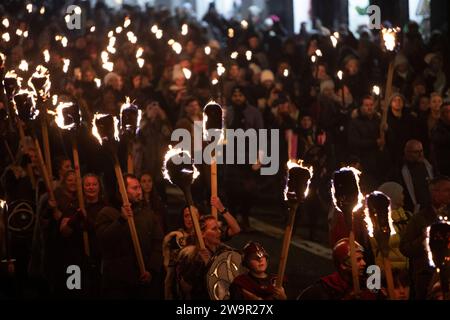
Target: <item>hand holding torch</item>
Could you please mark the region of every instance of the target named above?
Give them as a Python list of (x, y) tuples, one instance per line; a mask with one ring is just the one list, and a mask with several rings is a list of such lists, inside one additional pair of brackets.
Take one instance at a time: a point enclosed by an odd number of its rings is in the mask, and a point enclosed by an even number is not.
[(358, 211), (363, 205), (364, 196), (361, 193), (359, 185), (359, 176), (360, 172), (356, 169), (351, 167), (345, 167), (335, 172), (332, 181), (332, 196), (334, 204), (337, 210), (343, 213), (346, 226), (350, 230), (349, 237), (352, 271), (353, 286), (355, 295), (358, 296), (360, 292), (359, 279), (359, 274), (357, 266), (356, 258), (355, 237), (353, 227), (353, 213)]
[[(107, 114), (97, 114), (94, 115), (92, 130), (93, 135), (97, 138), (101, 145), (106, 145), (114, 159), (114, 167), (117, 180), (119, 185), (119, 190), (122, 198), (123, 206), (129, 206), (130, 204), (125, 186), (122, 172), (116, 152), (115, 147), (115, 143), (119, 140), (118, 123), (118, 119), (111, 115)], [(133, 217), (128, 217), (127, 221), (129, 226), (131, 236), (140, 272), (141, 276), (146, 273), (145, 266), (139, 241)]]
[(366, 215), (365, 219), (368, 231), (370, 237), (374, 237), (383, 258), (384, 269), (386, 277), (388, 293), (390, 299), (395, 299), (394, 286), (391, 264), (389, 257), (390, 247), (389, 242), (391, 235), (395, 234), (395, 230), (392, 222), (390, 206), (390, 199), (384, 194), (378, 191), (374, 191), (366, 197)]
[(122, 105), (120, 113), (120, 129), (122, 137), (124, 137), (127, 145), (127, 173), (134, 173), (134, 167), (132, 155), (132, 142), (136, 134), (139, 127), (142, 111), (135, 105), (130, 103), (128, 96), (127, 101)]
[(197, 215), (195, 213), (195, 208), (193, 205), (191, 190), (191, 186), (194, 180), (198, 177), (199, 173), (195, 166), (192, 163), (192, 159), (189, 152), (178, 149), (174, 149), (170, 147), (165, 156), (163, 174), (166, 180), (179, 187), (183, 192), (188, 205), (193, 223), (196, 236), (200, 249), (205, 249), (205, 246), (200, 227)]
[(450, 276), (450, 223), (445, 216), (445, 218), (440, 217), (440, 221), (433, 224), (427, 228), (427, 248), (430, 265), (435, 268), (439, 274), (442, 293), (443, 293), (444, 300), (450, 300), (449, 280)]
[[(70, 102), (60, 102), (56, 109), (56, 117), (55, 122), (61, 129), (70, 131), (71, 137), (73, 156), (76, 175), (78, 204), (85, 221), (87, 218), (87, 214), (84, 201), (82, 183), (80, 166), (78, 148), (76, 137), (76, 133), (81, 123), (81, 115), (78, 105)], [(85, 255), (90, 257), (90, 249), (88, 235), (85, 227), (83, 227), (83, 239)]]
[[(210, 101), (203, 109), (203, 139), (209, 142), (214, 135), (215, 137), (214, 132), (220, 132), (220, 139), (217, 144), (223, 140), (223, 111), (221, 106), (214, 101)], [(217, 176), (217, 162), (215, 152), (215, 150), (212, 151), (211, 166), (211, 196), (218, 197)], [(217, 208), (211, 205), (211, 213), (217, 220)], [(210, 135), (211, 131), (208, 130), (212, 130), (212, 134)]]

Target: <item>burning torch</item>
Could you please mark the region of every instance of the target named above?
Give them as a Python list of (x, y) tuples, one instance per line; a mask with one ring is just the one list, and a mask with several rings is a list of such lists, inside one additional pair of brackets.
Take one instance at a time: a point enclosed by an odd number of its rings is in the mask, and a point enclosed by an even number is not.
[(427, 228), (426, 248), (428, 252), (429, 262), (432, 267), (435, 267), (437, 272), (439, 273), (441, 288), (443, 294), (444, 300), (450, 300), (449, 280), (450, 276), (450, 223), (447, 217), (444, 218), (440, 217), (440, 221), (433, 224)]
[(134, 173), (134, 168), (132, 154), (132, 142), (137, 132), (140, 123), (142, 112), (136, 105), (130, 103), (128, 96), (126, 102), (122, 106), (120, 112), (120, 131), (122, 136), (125, 140), (127, 145), (127, 173)]
[(305, 199), (308, 195), (310, 182), (313, 175), (313, 167), (303, 167), (302, 160), (294, 161), (290, 160), (287, 164), (288, 169), (284, 193), (284, 197), (289, 207), (289, 218), (288, 223), (286, 226), (278, 270), (276, 285), (279, 289), (282, 286), (285, 272), (289, 248), (292, 236), (293, 227), (294, 225), (296, 212), (298, 207)]
[[(107, 114), (101, 114), (95, 113), (92, 125), (92, 132), (101, 145), (105, 145), (110, 152), (113, 158), (116, 177), (119, 185), (119, 190), (122, 198), (123, 206), (129, 206), (130, 204), (125, 186), (122, 172), (117, 155), (115, 143), (119, 140), (119, 133), (118, 126), (119, 120), (114, 116)], [(127, 221), (129, 226), (131, 236), (141, 276), (146, 273), (145, 266), (139, 241), (133, 217), (128, 217)]]
[(360, 291), (358, 270), (356, 260), (355, 237), (353, 229), (353, 214), (363, 207), (363, 203), (364, 197), (360, 191), (359, 180), (360, 171), (352, 167), (344, 167), (334, 173), (331, 190), (333, 200), (335, 207), (339, 212), (343, 213), (346, 226), (350, 230), (349, 239), (351, 259), (353, 284), (355, 296), (359, 296)]
[[(206, 141), (210, 141), (214, 135), (214, 132), (220, 132), (220, 140), (216, 143), (220, 143), (223, 139), (223, 111), (221, 106), (214, 101), (210, 101), (203, 109), (203, 139)], [(211, 156), (211, 196), (217, 197), (218, 192), (217, 181), (217, 162), (215, 152), (213, 149)], [(211, 205), (211, 213), (217, 220), (217, 208)], [(210, 130), (212, 130), (212, 134), (210, 136)]]
[[(76, 134), (81, 123), (81, 114), (78, 105), (70, 102), (60, 102), (56, 109), (56, 116), (55, 121), (59, 128), (69, 131), (71, 134), (72, 147), (74, 163), (76, 175), (77, 188), (78, 204), (85, 221), (87, 217), (83, 194), (81, 174), (77, 141), (76, 138)], [(85, 227), (83, 227), (83, 238), (84, 248), (86, 256), (90, 256), (90, 249), (88, 235)]]
[(377, 244), (383, 259), (384, 269), (386, 277), (388, 293), (390, 299), (395, 299), (394, 288), (394, 283), (392, 273), (391, 262), (389, 258), (389, 253), (390, 249), (389, 242), (391, 235), (396, 234), (391, 216), (390, 203), (390, 199), (384, 194), (378, 191), (374, 191), (366, 197), (365, 221), (368, 229), (369, 236), (375, 238)]
[(37, 98), (36, 104), (38, 104), (40, 112), (41, 128), (43, 139), (45, 160), (50, 178), (53, 177), (51, 161), (51, 157), (49, 141), (47, 118), (47, 110), (45, 105), (46, 101), (50, 98), (50, 86), (51, 88), (50, 75), (48, 69), (41, 65), (36, 66), (36, 70), (28, 80), (28, 84), (34, 91)]
[[(392, 86), (394, 71), (394, 62), (395, 50), (397, 47), (397, 39), (396, 35), (400, 30), (400, 28), (382, 28), (382, 38), (384, 43), (384, 47), (385, 51), (388, 55), (389, 61), (388, 73), (387, 75), (384, 100), (382, 104), (382, 120), (380, 124), (380, 137), (384, 142), (385, 138), (385, 129), (387, 126), (387, 116), (389, 108), (389, 100), (392, 93)], [(380, 148), (382, 150), (384, 147), (384, 143)]]
[(195, 179), (198, 177), (199, 173), (195, 166), (192, 163), (192, 159), (188, 151), (186, 151), (169, 146), (169, 149), (165, 156), (163, 171), (163, 174), (166, 180), (179, 187), (183, 192), (188, 205), (193, 223), (196, 236), (200, 249), (205, 249), (205, 246), (200, 227), (197, 215), (195, 214), (196, 210), (193, 204), (191, 190), (191, 186)]

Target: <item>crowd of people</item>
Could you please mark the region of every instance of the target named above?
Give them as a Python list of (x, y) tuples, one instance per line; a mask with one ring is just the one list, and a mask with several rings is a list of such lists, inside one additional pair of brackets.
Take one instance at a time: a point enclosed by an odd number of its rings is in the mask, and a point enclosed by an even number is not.
[[(387, 299), (386, 291), (353, 293), (348, 232), (331, 200), (330, 181), (334, 171), (347, 165), (361, 171), (361, 190), (365, 195), (377, 190), (388, 195), (396, 234), (391, 237), (389, 256), (392, 263), (397, 299), (438, 299), (443, 297), (423, 243), (427, 227), (450, 214), (450, 120), (448, 38), (443, 31), (436, 30), (424, 40), (416, 23), (411, 21), (396, 34), (398, 43), (396, 52), (385, 52), (381, 30), (370, 30), (362, 25), (357, 36), (343, 26), (333, 33), (324, 28), (309, 31), (303, 24), (299, 34), (289, 34), (277, 16), (225, 20), (212, 5), (200, 22), (185, 5), (172, 14), (165, 8), (147, 7), (143, 9), (125, 6), (118, 12), (108, 8), (99, 0), (94, 8), (82, 0), (81, 29), (67, 30), (63, 2), (46, 7), (0, 7), (1, 16), (2, 88), (0, 92), (1, 176), (2, 220), (0, 224), (0, 256), (5, 260), (0, 269), (0, 297), (26, 298), (35, 296), (91, 298), (211, 299), (206, 276), (215, 258), (228, 251), (242, 252), (242, 273), (230, 284), (228, 299), (288, 299), (282, 283), (275, 284), (276, 276), (267, 272), (269, 254), (260, 243), (251, 241), (243, 248), (231, 248), (225, 244), (231, 238), (251, 229), (249, 216), (260, 198), (275, 204), (278, 215), (288, 216), (283, 192), (286, 181), (285, 163), (293, 157), (314, 168), (310, 194), (303, 206), (314, 230), (316, 215), (328, 216), (329, 243), (337, 271), (298, 293), (298, 299)], [(177, 226), (168, 218), (172, 203), (162, 168), (173, 130), (183, 127), (193, 134), (196, 121), (202, 121), (203, 106), (213, 99), (223, 106), (226, 129), (276, 129), (280, 131), (278, 144), (280, 169), (275, 176), (260, 176), (261, 163), (219, 165), (219, 198), (210, 194), (210, 167), (205, 164), (199, 165), (200, 177), (191, 185), (196, 210), (186, 206), (180, 209)], [(5, 92), (4, 76), (11, 69), (26, 81), (40, 64), (50, 70), (50, 99), (38, 102), (53, 111), (60, 102), (74, 102), (81, 110), (81, 125), (75, 134), (80, 156), (80, 168), (74, 168), (71, 135), (60, 129), (52, 117), (47, 118), (53, 173), (51, 193), (46, 186), (34, 136), (43, 146), (42, 127), (30, 121), (25, 125), (13, 115), (14, 99)], [(142, 111), (139, 127), (133, 139), (120, 139), (117, 150), (122, 168), (127, 168), (127, 155), (131, 154), (133, 173), (127, 172), (123, 178), (130, 205), (122, 203), (111, 155), (91, 134), (93, 117), (97, 113), (118, 116), (127, 98)], [(367, 264), (381, 264), (376, 239), (368, 237), (362, 211), (355, 213), (358, 269), (363, 280)], [(82, 290), (68, 290), (66, 268), (71, 265), (82, 266)], [(139, 272), (128, 221), (133, 218), (145, 264), (145, 273)], [(191, 215), (197, 215), (206, 249), (198, 249)], [(384, 97), (389, 64), (394, 66), (390, 97)], [(77, 191), (77, 169), (82, 172), (83, 211)], [(219, 220), (209, 214), (212, 206), (219, 212)], [(272, 190), (261, 196), (262, 189)]]

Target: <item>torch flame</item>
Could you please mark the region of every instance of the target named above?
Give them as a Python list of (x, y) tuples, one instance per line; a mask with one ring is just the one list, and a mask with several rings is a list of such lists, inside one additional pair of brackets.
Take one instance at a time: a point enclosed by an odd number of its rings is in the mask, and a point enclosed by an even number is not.
[[(425, 250), (426, 250), (430, 267), (435, 268), (436, 268), (436, 266), (433, 260), (433, 256), (430, 245), (429, 241), (430, 235), (431, 226), (428, 226), (426, 230)], [(449, 222), (447, 217), (438, 216), (440, 217), (437, 218), (439, 219), (441, 223), (445, 223), (450, 225), (450, 222)], [(439, 272), (439, 268), (437, 271)]]
[(19, 64), (18, 68), (23, 71), (28, 71), (28, 62), (27, 64), (26, 60), (21, 60), (20, 64)]
[(187, 68), (182, 68), (182, 71), (186, 79), (189, 80), (191, 78), (192, 72)]
[(236, 59), (238, 57), (238, 53), (239, 52), (235, 51), (231, 53), (230, 58), (232, 59)]
[(338, 76), (339, 80), (342, 80), (343, 76), (343, 71), (341, 70), (340, 69), (337, 73), (337, 78)]
[[(125, 103), (122, 104), (120, 111), (120, 119), (122, 119), (122, 117), (123, 111), (131, 107), (131, 102), (129, 97), (127, 95)], [(142, 110), (138, 109), (137, 121), (136, 128), (139, 128), (139, 124), (141, 123), (142, 114)]]
[(159, 29), (157, 25), (153, 25), (151, 28), (151, 32), (155, 34), (156, 34)]
[(137, 61), (139, 68), (142, 68), (145, 62), (146, 61), (142, 58), (137, 58)]
[(62, 36), (61, 43), (63, 47), (67, 47), (68, 41), (67, 37), (64, 36), (63, 38)]
[(43, 52), (44, 57), (44, 61), (47, 63), (49, 62), (50, 58), (50, 54), (48, 49), (45, 49)]
[(380, 95), (380, 87), (375, 85), (374, 87), (373, 85), (372, 92), (376, 95), (378, 95), (376, 96)]
[[(92, 129), (91, 131), (93, 136), (99, 141), (100, 145), (104, 144), (103, 143), (102, 137), (100, 135), (98, 131), (98, 129), (96, 125), (96, 121), (100, 119), (111, 115), (107, 114), (102, 114), (96, 113), (92, 121)], [(119, 124), (119, 120), (115, 117), (114, 118), (114, 139), (119, 142), (119, 130), (118, 128)]]
[(45, 8), (43, 5), (40, 10), (40, 14), (43, 15), (45, 12)]
[(96, 27), (95, 26), (91, 26), (90, 28), (90, 32), (95, 32)]
[[(360, 180), (359, 176), (361, 173), (360, 171), (353, 167), (346, 167), (339, 169), (341, 170), (348, 171), (352, 171), (355, 177), (356, 182), (358, 190), (358, 196), (357, 203), (354, 207), (352, 211), (353, 213), (358, 211), (359, 209), (363, 207), (364, 201), (364, 196), (361, 192), (360, 187)], [(331, 191), (333, 203), (335, 207), (338, 211), (342, 212), (338, 206), (336, 197), (335, 196), (335, 190), (333, 182), (331, 185)]]
[(2, 38), (5, 42), (9, 42), (10, 40), (10, 36), (8, 32), (2, 34)]
[(247, 61), (251, 61), (252, 57), (252, 51), (248, 50), (247, 50), (245, 54), (246, 56)]
[[(173, 148), (170, 144), (167, 152), (164, 157), (163, 171), (163, 175), (166, 180), (173, 184), (167, 168), (167, 164), (169, 160), (173, 157), (177, 155), (181, 158), (184, 157), (178, 154), (182, 153), (180, 154), (185, 154), (187, 157), (191, 159), (191, 156), (189, 152), (185, 150), (178, 148)], [(192, 163), (193, 171), (193, 182), (200, 174), (196, 167)]]
[[(64, 130), (70, 130), (75, 127), (76, 124), (74, 123), (67, 125), (64, 124), (64, 121), (63, 110), (72, 106), (74, 104), (71, 102), (60, 102), (57, 107), (56, 110), (56, 112), (55, 121), (59, 128), (63, 129)], [(80, 112), (80, 116), (81, 118), (81, 114)]]
[(331, 41), (334, 49), (335, 48), (336, 48), (338, 41), (338, 39), (333, 35), (331, 36), (330, 37)]
[(180, 54), (182, 50), (182, 47), (180, 43), (176, 42), (175, 41), (172, 45), (172, 49), (174, 50), (176, 54)]
[(4, 209), (6, 205), (6, 201), (1, 199), (0, 200), (0, 208), (3, 209)]
[(57, 96), (56, 94), (52, 96), (52, 105), (56, 106), (58, 101), (58, 94)]
[(123, 27), (126, 28), (131, 24), (131, 19), (127, 16), (124, 21)]
[(5, 28), (9, 28), (9, 20), (6, 18), (5, 17), (2, 21), (2, 23)]
[[(307, 186), (305, 190), (304, 195), (305, 199), (308, 196), (309, 192), (309, 188), (311, 180), (313, 176), (313, 167), (311, 166), (309, 167), (303, 166), (303, 160), (300, 159), (296, 161), (290, 159), (287, 163), (288, 172), (291, 168), (298, 167), (308, 170), (310, 174), (310, 179), (308, 179)], [(288, 199), (287, 195), (288, 193), (288, 185), (286, 184), (284, 191), (284, 198), (286, 202)]]
[(70, 59), (64, 58), (62, 58), (63, 62), (63, 72), (66, 73), (67, 73), (70, 63)]
[(242, 20), (240, 24), (241, 24), (241, 26), (245, 31), (248, 27), (248, 22), (246, 20)]
[(161, 39), (163, 35), (163, 31), (160, 29), (158, 29), (155, 35), (157, 39)]
[(315, 55), (312, 55), (311, 58), (311, 62), (314, 63), (316, 62), (317, 58)]
[[(370, 237), (373, 238), (374, 236), (374, 228), (372, 220), (370, 216), (369, 210), (367, 206), (364, 211), (365, 213), (364, 221), (366, 222), (367, 230)], [(391, 236), (396, 234), (393, 222), (392, 216), (391, 205), (389, 205), (388, 210), (388, 222), (390, 230), (390, 234)], [(381, 193), (378, 191), (374, 191), (374, 194)]]
[(289, 70), (288, 69), (284, 69), (283, 71), (283, 75), (284, 77), (288, 77), (289, 75)]
[(207, 45), (204, 49), (205, 54), (208, 55), (211, 53), (211, 48), (208, 46)]
[(16, 74), (15, 70), (10, 70), (6, 73), (5, 78), (5, 79), (8, 78), (12, 78), (16, 79), (19, 87), (21, 87), (22, 83), (22, 81), (23, 79)]
[(315, 52), (315, 53), (318, 57), (322, 57), (322, 53), (320, 49), (317, 49)]
[(382, 35), (384, 43), (386, 50), (391, 51), (392, 51), (395, 49), (396, 45), (396, 33), (401, 29), (397, 28), (383, 28), (382, 31)]
[[(49, 77), (50, 76), (49, 71), (47, 68), (41, 65), (36, 66), (36, 70), (32, 75), (29, 80), (28, 83), (29, 86), (34, 89), (34, 91), (42, 97), (46, 97), (48, 96), (51, 85), (51, 83)], [(32, 79), (34, 78), (40, 78), (45, 79), (45, 81), (42, 87), (43, 88), (35, 88)]]
[(122, 32), (123, 28), (121, 26), (117, 26), (119, 27), (116, 27), (115, 31), (118, 35), (119, 34)]
[(95, 78), (94, 81), (96, 84), (97, 88), (100, 88), (101, 84), (101, 80), (99, 78)]
[(136, 58), (140, 58), (142, 56), (144, 49), (141, 47), (139, 47), (136, 52)]
[(222, 63), (217, 63), (217, 73), (219, 77), (223, 74), (224, 74), (226, 70)]
[(30, 3), (26, 5), (26, 9), (28, 13), (32, 13), (33, 5)]
[(188, 26), (187, 24), (183, 24), (181, 29), (181, 33), (184, 37), (185, 36), (188, 34)]
[(227, 33), (228, 31), (228, 36), (229, 38), (233, 38), (234, 36), (234, 29), (230, 28), (228, 28)]
[[(15, 92), (15, 96), (25, 94), (32, 98), (30, 98), (30, 100), (32, 104), (32, 106), (30, 110), (31, 116), (31, 120), (35, 120), (39, 114), (39, 110), (36, 107), (34, 96), (33, 92), (27, 89), (20, 89), (16, 94)], [(17, 108), (14, 103), (14, 107), (16, 115), (19, 115)]]

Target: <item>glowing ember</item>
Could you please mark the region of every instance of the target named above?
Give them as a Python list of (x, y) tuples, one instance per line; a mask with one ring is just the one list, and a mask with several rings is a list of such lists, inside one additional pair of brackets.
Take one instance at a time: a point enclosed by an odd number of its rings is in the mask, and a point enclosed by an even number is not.
[[(369, 209), (366, 205), (365, 211), (364, 209), (365, 215), (364, 220), (366, 223), (367, 229), (369, 236), (373, 238), (374, 236), (374, 227), (373, 222), (370, 215)], [(391, 207), (389, 204), (388, 213), (388, 222), (391, 236), (396, 234), (393, 222), (392, 215)], [(372, 193), (376, 194), (381, 192), (376, 191)]]
[[(359, 176), (361, 172), (355, 168), (351, 167), (345, 167), (340, 169), (340, 171), (351, 171), (353, 174), (355, 178), (357, 186), (358, 192), (357, 204), (356, 204), (352, 210), (353, 213), (356, 212), (363, 207), (364, 201), (364, 196), (361, 192), (360, 187), (360, 180)], [(338, 211), (342, 212), (340, 208), (338, 207), (338, 203), (336, 198), (335, 195), (335, 190), (333, 182), (331, 186), (331, 191), (333, 203), (335, 207)]]
[(247, 61), (251, 61), (252, 57), (252, 51), (248, 50), (247, 50), (245, 54), (246, 56)]
[(289, 75), (289, 70), (288, 69), (284, 69), (283, 71), (283, 75), (284, 77), (288, 77)]
[(183, 24), (181, 30), (181, 35), (186, 36), (188, 33), (188, 26), (187, 24)]
[(208, 46), (207, 45), (204, 49), (205, 54), (208, 55), (211, 53), (211, 48)]
[(189, 80), (191, 78), (192, 72), (187, 68), (182, 68), (182, 71), (186, 79)]
[(222, 63), (217, 63), (217, 73), (219, 77), (223, 74), (224, 74), (226, 70)]
[(44, 58), (44, 60), (47, 64), (50, 60), (50, 54), (48, 49), (45, 49), (43, 52)]
[[(287, 165), (288, 171), (293, 168), (296, 167), (302, 168), (308, 170), (310, 174), (310, 177), (307, 182), (307, 186), (305, 190), (304, 195), (305, 199), (308, 196), (309, 192), (309, 188), (311, 180), (313, 176), (313, 167), (307, 167), (303, 166), (303, 160), (293, 161), (294, 160), (289, 160), (287, 163)], [(286, 184), (284, 191), (284, 198), (286, 202), (288, 199), (287, 194), (288, 196), (288, 184)]]
[(380, 87), (375, 85), (374, 87), (373, 85), (372, 91), (375, 95), (379, 96), (380, 94)]
[(343, 78), (343, 71), (341, 70), (340, 69), (337, 73), (337, 78), (338, 76), (339, 80), (342, 80)]
[(230, 56), (232, 60), (233, 59), (236, 59), (238, 57), (238, 53), (239, 52), (235, 51), (233, 52), (232, 52)]
[(246, 20), (242, 20), (240, 23), (242, 28), (245, 30), (248, 28), (248, 22)]
[(28, 64), (25, 60), (21, 60), (21, 61), (18, 67), (21, 71), (28, 71)]
[(63, 72), (66, 73), (67, 73), (70, 63), (70, 59), (64, 58), (62, 58), (63, 62)]
[[(64, 130), (70, 130), (76, 127), (76, 122), (74, 121), (66, 126), (65, 121), (63, 109), (69, 108), (73, 106), (73, 102), (61, 102), (57, 105), (56, 110), (55, 123), (56, 123), (58, 127)], [(79, 115), (81, 119), (81, 114), (79, 110)]]
[[(167, 168), (167, 164), (169, 160), (173, 157), (178, 157), (179, 162), (182, 163), (182, 159), (185, 157), (191, 159), (190, 153), (188, 151), (177, 148), (173, 148), (170, 144), (169, 149), (165, 155), (164, 159), (163, 170), (163, 177), (171, 183), (174, 184), (172, 181)], [(196, 167), (192, 164), (193, 171), (185, 171), (187, 170), (183, 171), (187, 173), (192, 173), (192, 183), (200, 174)]]
[[(92, 121), (92, 134), (99, 142), (101, 146), (103, 144), (103, 140), (98, 131), (97, 124), (96, 126), (96, 121), (101, 119), (105, 117), (109, 117), (111, 115), (107, 114), (102, 114), (96, 113)], [(119, 142), (119, 130), (118, 128), (119, 124), (119, 120), (115, 117), (114, 118), (114, 139)]]
[(382, 31), (382, 35), (384, 43), (386, 50), (391, 51), (392, 51), (395, 49), (396, 45), (396, 33), (400, 31), (400, 29), (398, 28), (383, 28)]

